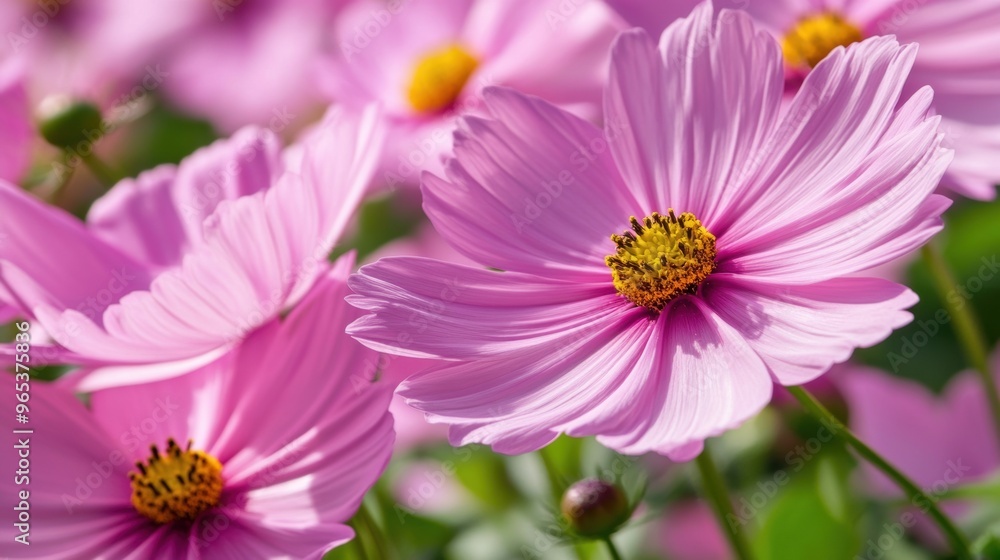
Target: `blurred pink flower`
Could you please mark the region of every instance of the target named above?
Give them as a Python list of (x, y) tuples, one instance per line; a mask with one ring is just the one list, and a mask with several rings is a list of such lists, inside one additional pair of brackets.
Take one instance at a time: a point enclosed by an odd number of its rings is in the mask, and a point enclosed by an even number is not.
[(666, 556), (672, 560), (726, 560), (732, 558), (729, 546), (710, 508), (705, 503), (697, 501), (672, 503), (660, 519), (652, 527), (657, 537), (656, 541)]
[(616, 33), (624, 27), (618, 16), (598, 0), (512, 0), (501, 2), (479, 0), (357, 0), (338, 19), (334, 33), (336, 50), (318, 65), (323, 90), (334, 100), (352, 105), (381, 101), (391, 121), (391, 139), (384, 157), (385, 182), (417, 184), (421, 169), (440, 170), (440, 155), (449, 153), (455, 113), (479, 108), (481, 90), (488, 85), (507, 85), (594, 117), (599, 113), (600, 92), (606, 69), (608, 49)]
[(548, 103), (499, 87), (484, 92), (489, 118), (466, 117), (455, 135), (455, 158), (447, 162), (447, 179), (424, 175), (425, 210), (440, 233), (465, 255), (494, 271), (417, 258), (386, 258), (352, 276), (350, 302), (372, 313), (351, 325), (349, 332), (374, 349), (408, 356), (453, 360), (407, 379), (398, 391), (433, 421), (450, 424), (452, 444), (482, 442), (505, 454), (542, 448), (562, 432), (574, 436), (596, 435), (601, 443), (628, 455), (656, 451), (684, 461), (699, 453), (704, 439), (739, 425), (769, 402), (773, 380), (785, 385), (805, 383), (848, 358), (855, 347), (876, 344), (913, 317), (903, 310), (917, 301), (912, 291), (887, 280), (846, 276), (913, 250), (941, 228), (940, 215), (950, 202), (932, 193), (951, 157), (941, 146), (937, 118), (927, 115), (932, 93), (924, 89), (895, 110), (916, 49), (879, 37), (837, 52), (817, 67), (782, 117), (782, 61), (778, 45), (739, 10), (714, 14), (709, 3), (664, 31), (659, 50), (641, 29), (623, 33), (614, 45), (604, 131)]
[[(992, 199), (1000, 179), (1000, 168), (996, 163), (1000, 148), (1000, 36), (995, 32), (1000, 23), (1000, 11), (995, 2), (987, 0), (921, 0), (917, 2), (898, 0), (719, 0), (716, 5), (746, 9), (763, 26), (785, 43), (789, 87), (796, 88), (809, 65), (790, 62), (808, 52), (820, 57), (839, 44), (859, 38), (893, 34), (902, 43), (918, 43), (919, 49), (904, 90), (908, 96), (926, 85), (932, 86), (935, 94), (934, 110), (942, 116), (942, 128), (947, 133), (946, 144), (955, 149), (954, 160), (943, 180), (943, 186), (961, 195), (978, 199)], [(656, 32), (697, 3), (693, 0), (662, 2), (644, 2), (640, 0), (606, 0), (630, 22)]]
[[(846, 396), (851, 428), (868, 444), (917, 483), (932, 499), (947, 491), (1000, 474), (1000, 451), (983, 387), (976, 372), (968, 371), (957, 374), (938, 396), (919, 383), (864, 366), (846, 365), (833, 377)], [(911, 502), (914, 517), (899, 517), (907, 528), (911, 527), (929, 546), (943, 550), (948, 548), (937, 527), (925, 516), (915, 514), (922, 504)], [(862, 470), (871, 488), (883, 496), (899, 496), (899, 488), (877, 469), (865, 463)], [(969, 512), (969, 505), (958, 500), (949, 500), (940, 505), (953, 518)], [(993, 361), (1000, 367), (1000, 358)]]
[(307, 144), (299, 169), (284, 171), (278, 141), (272, 133), (251, 127), (192, 155), (178, 166), (162, 166), (121, 182), (93, 206), (86, 225), (61, 210), (44, 205), (13, 185), (0, 181), (0, 233), (7, 237), (0, 247), (0, 280), (11, 302), (55, 339), (66, 362), (99, 368), (71, 378), (84, 391), (120, 384), (146, 382), (186, 372), (222, 356), (254, 329), (296, 304), (328, 267), (327, 256), (352, 215), (369, 182), (382, 137), (377, 111), (370, 109), (356, 115), (334, 110)]
[[(997, 472), (1000, 462), (1000, 450), (981, 382), (974, 371), (963, 372), (950, 381), (939, 396), (917, 382), (896, 377), (872, 368), (851, 365), (834, 377), (845, 395), (849, 407), (851, 428), (865, 441), (929, 492), (933, 493), (962, 484), (967, 484)], [(882, 494), (898, 494), (898, 488), (880, 472), (865, 465), (865, 473)]]
[[(185, 110), (208, 119), (227, 133), (247, 124), (267, 125), (276, 119), (289, 122), (312, 116), (321, 101), (310, 62), (316, 59), (328, 41), (335, 16), (349, 0), (254, 0), (208, 2), (199, 0), (189, 4), (191, 22), (168, 40), (157, 57), (172, 74), (163, 87), (169, 99)], [(157, 11), (167, 17), (178, 10), (174, 2), (163, 2)], [(133, 22), (120, 17), (122, 27), (129, 27)], [(150, 21), (152, 27), (158, 27), (157, 21)], [(144, 3), (140, 9), (150, 9)]]
[[(133, 558), (246, 558), (269, 557), (314, 558), (354, 537), (347, 523), (388, 462), (394, 438), (387, 410), (391, 389), (380, 382), (359, 386), (354, 377), (373, 375), (374, 354), (340, 332), (358, 313), (343, 302), (352, 257), (345, 257), (319, 280), (304, 302), (285, 318), (268, 321), (239, 350), (191, 374), (170, 380), (94, 392), (89, 412), (70, 392), (36, 381), (31, 388), (31, 422), (38, 436), (31, 436), (30, 504), (32, 520), (30, 547), (4, 545), (15, 557), (48, 558), (128, 557)], [(10, 476), (0, 486), (11, 497), (21, 489)], [(4, 460), (17, 464), (10, 435), (3, 451)], [(14, 391), (6, 391), (2, 401), (13, 410)]]

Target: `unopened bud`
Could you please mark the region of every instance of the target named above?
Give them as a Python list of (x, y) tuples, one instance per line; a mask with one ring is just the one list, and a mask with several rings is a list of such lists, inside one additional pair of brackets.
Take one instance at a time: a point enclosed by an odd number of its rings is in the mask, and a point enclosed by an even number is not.
[(632, 513), (625, 493), (618, 485), (596, 479), (586, 479), (575, 483), (566, 490), (561, 501), (561, 510), (564, 518), (575, 533), (581, 536), (595, 538), (610, 536), (628, 520)]

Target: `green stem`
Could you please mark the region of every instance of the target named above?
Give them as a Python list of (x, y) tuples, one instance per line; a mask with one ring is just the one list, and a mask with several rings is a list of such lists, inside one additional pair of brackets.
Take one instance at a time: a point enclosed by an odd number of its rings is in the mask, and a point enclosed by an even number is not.
[(107, 188), (114, 186), (120, 179), (120, 175), (115, 171), (95, 154), (92, 153), (85, 156), (80, 156), (83, 161), (98, 180), (105, 184)]
[(843, 424), (811, 394), (799, 385), (787, 388), (806, 410), (848, 443), (859, 455), (881, 471), (906, 493), (912, 504), (916, 504), (933, 518), (949, 541), (956, 556), (963, 560), (973, 560), (968, 541), (949, 518), (938, 507), (935, 501), (924, 492), (920, 487), (861, 440)]
[(550, 454), (549, 446), (538, 450), (539, 456), (543, 464), (549, 484), (551, 493), (555, 501), (556, 506), (558, 509), (562, 496), (563, 489), (562, 478)]
[(1000, 437), (1000, 394), (990, 367), (988, 344), (979, 322), (967, 300), (949, 297), (956, 293), (957, 283), (952, 272), (938, 249), (933, 244), (929, 243), (922, 248), (923, 259), (931, 274), (937, 291), (953, 321), (954, 328), (969, 364), (978, 372), (983, 383), (993, 420), (995, 436)]
[[(538, 454), (543, 464), (546, 473), (556, 510), (560, 510), (563, 490), (562, 477), (550, 454), (552, 452), (550, 446), (538, 449)], [(587, 558), (581, 543), (573, 543), (573, 549), (576, 556), (580, 559)]]
[(711, 503), (721, 529), (723, 530), (736, 557), (741, 560), (751, 560), (753, 556), (749, 544), (739, 526), (730, 523), (729, 519), (736, 519), (735, 513), (732, 506), (725, 483), (710, 454), (707, 445), (695, 461), (697, 465), (705, 492)]
[(610, 537), (607, 537), (603, 539), (606, 545), (610, 555), (613, 560), (622, 560), (623, 558), (617, 549)]
[(376, 559), (381, 560), (391, 558), (385, 546), (386, 540), (381, 530), (368, 509), (367, 504), (363, 503), (351, 523), (357, 534), (356, 545), (362, 560)]

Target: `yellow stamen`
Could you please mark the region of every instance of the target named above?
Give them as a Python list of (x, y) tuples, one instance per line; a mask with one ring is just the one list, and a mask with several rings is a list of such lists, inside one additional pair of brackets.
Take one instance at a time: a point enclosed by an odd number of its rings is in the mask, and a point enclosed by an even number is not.
[(171, 437), (165, 453), (161, 454), (156, 445), (150, 446), (151, 455), (146, 463), (135, 463), (138, 471), (129, 473), (132, 490), (131, 502), (138, 512), (157, 523), (164, 524), (182, 520), (193, 520), (201, 513), (219, 504), (223, 488), (222, 465), (216, 458), (202, 451), (191, 451), (189, 442), (186, 449), (181, 449)]
[(656, 311), (661, 311), (669, 301), (681, 294), (695, 292), (699, 286), (715, 269), (716, 239), (693, 214), (684, 212), (677, 217), (671, 208), (666, 216), (654, 213), (640, 222), (634, 217), (630, 218), (632, 230), (610, 236), (617, 246), (616, 254), (605, 257), (605, 261), (612, 271), (614, 285), (618, 292), (637, 305)]
[(466, 83), (478, 66), (478, 60), (465, 49), (457, 45), (448, 46), (425, 54), (417, 65), (408, 90), (408, 100), (413, 108), (421, 112), (434, 112), (446, 109), (455, 103)]
[(786, 34), (782, 42), (782, 48), (785, 60), (792, 66), (813, 68), (832, 51), (839, 46), (847, 46), (853, 43), (862, 41), (864, 37), (861, 30), (835, 13), (823, 13), (801, 19), (790, 32)]

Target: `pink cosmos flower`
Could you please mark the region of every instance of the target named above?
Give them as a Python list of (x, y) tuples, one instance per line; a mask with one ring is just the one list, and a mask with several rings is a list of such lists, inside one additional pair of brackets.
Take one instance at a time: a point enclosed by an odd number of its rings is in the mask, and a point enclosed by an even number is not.
[(351, 280), (351, 303), (372, 313), (351, 325), (349, 332), (374, 349), (409, 356), (452, 360), (406, 380), (398, 391), (433, 421), (449, 423), (452, 444), (482, 442), (505, 454), (542, 448), (560, 433), (589, 437), (623, 453), (661, 452), (682, 461), (699, 453), (703, 440), (740, 424), (769, 402), (773, 381), (787, 385), (807, 382), (850, 356), (855, 347), (875, 344), (913, 317), (904, 310), (917, 300), (909, 289), (884, 279), (847, 276), (913, 250), (941, 228), (940, 215), (950, 202), (932, 192), (951, 159), (938, 131), (938, 118), (929, 115), (930, 89), (921, 90), (896, 108), (916, 50), (881, 37), (835, 51), (810, 74), (797, 97), (780, 117), (783, 71), (779, 46), (741, 11), (715, 12), (708, 2), (663, 32), (659, 49), (641, 29), (623, 33), (615, 43), (605, 101), (604, 131), (546, 102), (499, 87), (485, 91), (487, 118), (465, 117), (455, 135), (455, 157), (447, 162), (445, 178), (425, 174), (423, 189), (427, 216), (456, 249), (493, 271), (417, 258), (388, 258), (364, 267)]
[[(918, 2), (899, 0), (723, 0), (721, 5), (745, 9), (782, 42), (789, 87), (795, 89), (806, 72), (835, 47), (878, 35), (895, 35), (901, 43), (918, 43), (919, 50), (904, 90), (908, 96), (927, 84), (935, 91), (934, 110), (942, 116), (942, 127), (947, 134), (947, 144), (955, 148), (954, 160), (943, 181), (943, 186), (961, 195), (979, 199), (993, 199), (1000, 176), (996, 163), (1000, 148), (1000, 37), (995, 31), (1000, 23), (1000, 12), (995, 2), (980, 0), (922, 0)], [(664, 2), (645, 2), (634, 0), (608, 0), (629, 22), (657, 31), (696, 3), (692, 0)]]
[(327, 257), (368, 184), (377, 157), (381, 134), (376, 110), (369, 109), (358, 115), (334, 110), (305, 146), (300, 168), (284, 169), (277, 139), (269, 132), (251, 128), (188, 157), (180, 166), (162, 166), (122, 182), (93, 205), (86, 225), (58, 209), (46, 206), (11, 184), (0, 182), (0, 233), (7, 239), (0, 247), (0, 284), (22, 315), (31, 318), (55, 339), (62, 360), (93, 367), (109, 365), (76, 380), (83, 391), (123, 383), (145, 382), (188, 371), (210, 362), (231, 349), (245, 335), (298, 302), (327, 267)]
[[(939, 396), (918, 383), (899, 378), (871, 368), (852, 366), (835, 377), (849, 404), (851, 428), (865, 441), (929, 492), (936, 493), (947, 487), (974, 482), (996, 472), (1000, 465), (1000, 447), (992, 430), (992, 422), (982, 384), (974, 371), (963, 372), (950, 381)], [(882, 494), (898, 494), (898, 490), (884, 475), (866, 466), (866, 474)]]
[(609, 44), (624, 25), (610, 9), (597, 0), (518, 0), (499, 2), (481, 0), (361, 0), (353, 2), (338, 20), (334, 32), (336, 52), (320, 63), (319, 73), (323, 88), (332, 99), (352, 105), (381, 101), (391, 121), (391, 141), (384, 156), (386, 182), (416, 184), (422, 169), (440, 169), (439, 156), (449, 152), (456, 111), (477, 109), (483, 87), (493, 84), (507, 85), (596, 117)]
[[(343, 302), (353, 257), (345, 257), (321, 279), (303, 302), (284, 319), (273, 319), (259, 329), (237, 351), (189, 375), (164, 381), (100, 391), (92, 395), (89, 411), (71, 393), (36, 381), (31, 386), (30, 436), (7, 436), (2, 458), (10, 464), (17, 464), (14, 438), (29, 438), (31, 458), (30, 487), (6, 476), (0, 486), (8, 497), (30, 490), (30, 547), (5, 540), (4, 556), (40, 558), (320, 558), (324, 552), (354, 537), (347, 522), (388, 463), (393, 443), (392, 420), (387, 411), (391, 389), (380, 382), (358, 386), (356, 377), (374, 375), (375, 353), (340, 333), (358, 313)], [(6, 391), (2, 401), (13, 411), (15, 391)], [(8, 531), (18, 514), (7, 507), (5, 515)]]

